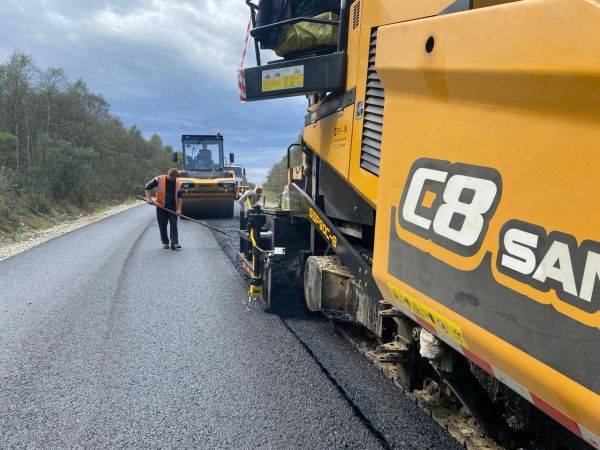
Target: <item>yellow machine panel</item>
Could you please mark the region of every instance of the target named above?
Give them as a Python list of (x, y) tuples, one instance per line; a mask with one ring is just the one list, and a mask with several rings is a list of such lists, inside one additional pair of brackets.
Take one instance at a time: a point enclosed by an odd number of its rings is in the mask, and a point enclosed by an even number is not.
[[(453, 2), (446, 0), (439, 0), (424, 2), (412, 2), (404, 4), (402, 8), (398, 7), (397, 0), (383, 0), (375, 2), (361, 0), (354, 3), (349, 14), (353, 25), (349, 27), (347, 77), (346, 87), (347, 91), (355, 90), (356, 103), (345, 108), (343, 116), (345, 124), (349, 115), (354, 115), (354, 124), (352, 134), (352, 145), (342, 148), (348, 154), (342, 155), (340, 149), (334, 154), (325, 141), (331, 138), (334, 126), (332, 122), (337, 124), (338, 120), (330, 117), (317, 123), (315, 127), (312, 123), (306, 126), (303, 137), (306, 143), (340, 174), (351, 182), (356, 190), (371, 204), (375, 204), (377, 192), (377, 177), (360, 167), (362, 132), (367, 85), (365, 78), (369, 65), (374, 62), (362, 55), (369, 55), (372, 30), (381, 25), (435, 15)], [(355, 105), (359, 106), (360, 113), (355, 111)], [(322, 126), (320, 122), (327, 122)]]
[[(513, 3), (461, 13), (387, 25), (378, 28), (376, 68), (385, 92), (385, 110), (378, 191), (374, 274), (387, 300), (435, 313), (460, 331), (460, 340), (454, 339), (454, 346), (480, 360), (485, 367), (520, 393), (580, 436), (600, 435), (600, 215), (596, 206), (600, 197), (600, 15), (599, 3), (582, 0), (538, 0)], [(351, 158), (350, 181), (355, 180), (356, 158)]]
[(353, 122), (353, 106), (350, 106), (306, 127), (303, 136), (305, 143), (313, 149), (320, 149), (321, 156), (327, 160), (330, 164), (344, 179), (348, 179), (349, 161)]

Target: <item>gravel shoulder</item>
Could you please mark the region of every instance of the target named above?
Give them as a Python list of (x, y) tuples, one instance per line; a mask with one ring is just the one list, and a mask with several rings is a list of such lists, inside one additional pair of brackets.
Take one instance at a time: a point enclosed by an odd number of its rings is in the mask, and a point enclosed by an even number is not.
[(133, 203), (122, 204), (114, 206), (102, 211), (83, 216), (77, 219), (67, 221), (51, 227), (36, 231), (24, 240), (14, 243), (4, 245), (0, 244), (0, 261), (11, 257), (50, 240), (90, 224), (126, 210), (142, 204), (142, 202), (137, 201)]

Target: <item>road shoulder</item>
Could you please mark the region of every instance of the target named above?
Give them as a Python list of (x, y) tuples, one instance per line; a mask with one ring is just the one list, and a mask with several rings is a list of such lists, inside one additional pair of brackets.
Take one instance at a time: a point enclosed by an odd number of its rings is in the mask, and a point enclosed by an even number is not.
[(48, 228), (33, 232), (29, 237), (18, 242), (4, 245), (0, 244), (0, 261), (4, 260), (50, 240), (98, 221), (142, 204), (142, 202), (136, 201), (137, 202), (117, 205), (101, 211), (86, 215), (76, 219), (67, 221)]

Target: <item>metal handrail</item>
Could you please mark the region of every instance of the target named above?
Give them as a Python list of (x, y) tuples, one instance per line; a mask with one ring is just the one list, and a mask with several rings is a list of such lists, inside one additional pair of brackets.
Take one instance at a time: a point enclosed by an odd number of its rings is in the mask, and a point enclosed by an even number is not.
[(256, 38), (266, 32), (285, 27), (285, 26), (303, 22), (335, 26), (339, 26), (337, 44), (337, 52), (344, 52), (346, 49), (346, 41), (348, 33), (349, 8), (355, 0), (340, 0), (340, 20), (319, 19), (310, 17), (298, 17), (267, 25), (256, 27), (256, 14), (260, 8), (250, 0), (245, 0), (246, 5), (250, 8), (252, 28), (250, 35), (254, 40), (255, 53), (256, 57), (257, 65), (261, 67), (260, 54), (260, 50), (258, 42)]
[[(258, 6), (252, 3), (251, 0), (246, 0), (246, 4), (250, 7), (250, 13), (251, 25), (253, 29), (256, 27), (256, 14), (259, 9)], [(259, 43), (254, 38), (254, 46), (256, 61), (258, 66), (261, 66), (261, 61)]]
[(299, 143), (292, 143), (287, 149), (287, 166), (288, 172), (291, 168), (291, 149), (296, 146), (301, 147), (303, 146)]
[(255, 28), (251, 30), (250, 35), (254, 38), (263, 33), (286, 26), (302, 22), (314, 23), (321, 24), (337, 26), (341, 23), (338, 21), (325, 19), (321, 19), (306, 17), (298, 17), (296, 18), (288, 19), (283, 21)]

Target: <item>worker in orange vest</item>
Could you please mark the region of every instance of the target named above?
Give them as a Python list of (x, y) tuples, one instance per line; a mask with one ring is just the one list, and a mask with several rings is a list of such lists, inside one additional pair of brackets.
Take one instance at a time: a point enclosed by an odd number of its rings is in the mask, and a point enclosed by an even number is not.
[[(161, 175), (156, 177), (145, 185), (145, 190), (147, 202), (157, 206), (157, 219), (159, 227), (161, 239), (164, 249), (180, 250), (181, 246), (178, 241), (178, 219), (181, 215), (181, 195), (178, 181), (179, 173), (176, 168), (171, 168), (166, 175)], [(152, 189), (156, 188), (156, 198), (152, 199)], [(169, 235), (167, 235), (167, 223), (171, 224), (170, 225)], [(166, 211), (160, 207), (171, 211)]]

